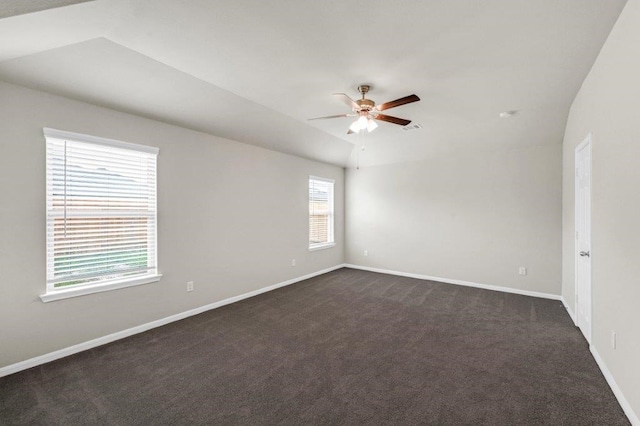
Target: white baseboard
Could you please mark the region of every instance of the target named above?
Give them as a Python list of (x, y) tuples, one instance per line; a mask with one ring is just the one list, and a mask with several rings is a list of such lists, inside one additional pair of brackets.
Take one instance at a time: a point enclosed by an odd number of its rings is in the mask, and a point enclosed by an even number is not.
[(144, 324), (114, 333), (39, 356), (23, 361), (0, 368), (0, 377), (2, 377), (71, 355), (103, 345), (177, 321), (192, 316), (252, 297), (320, 275), (342, 268), (346, 265), (340, 264), (329, 268), (299, 277), (226, 299)]
[(576, 325), (577, 327), (577, 318), (574, 312), (570, 307), (564, 298), (565, 297), (561, 297), (561, 300), (564, 306), (572, 320), (575, 326)]
[(498, 286), (476, 283), (467, 281), (444, 278), (404, 272), (369, 267), (350, 264), (345, 264), (344, 267), (363, 270), (394, 275), (440, 282), (484, 289), (503, 292), (549, 299), (556, 300), (561, 300), (561, 296), (547, 293), (546, 293), (515, 289), (507, 287)]
[(629, 420), (633, 426), (640, 426), (640, 419), (634, 412), (629, 403), (624, 396), (607, 367), (604, 361), (593, 345), (590, 345), (590, 350), (595, 360), (609, 385)]

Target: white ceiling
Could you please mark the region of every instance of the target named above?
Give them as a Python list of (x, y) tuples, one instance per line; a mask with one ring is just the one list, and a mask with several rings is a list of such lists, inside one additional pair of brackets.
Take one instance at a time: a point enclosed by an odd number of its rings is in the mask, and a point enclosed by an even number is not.
[(93, 0), (3, 0), (0, 4), (0, 18), (35, 12), (47, 9), (60, 7)]
[[(99, 0), (0, 19), (0, 79), (284, 152), (341, 165), (353, 165), (359, 152), (362, 166), (431, 158), (463, 150), (493, 150), (561, 143), (569, 107), (626, 0), (394, 0), (261, 1), (257, 0)], [(370, 98), (380, 103), (414, 93), (423, 100), (384, 112), (422, 124), (423, 129), (404, 133), (397, 125), (382, 123), (372, 134), (346, 135), (351, 119), (307, 121), (308, 118), (349, 112), (348, 108), (330, 95), (342, 91), (356, 98), (358, 84), (371, 83)], [(516, 109), (519, 113), (510, 119), (498, 119), (499, 112)], [(367, 150), (354, 149), (363, 143)]]

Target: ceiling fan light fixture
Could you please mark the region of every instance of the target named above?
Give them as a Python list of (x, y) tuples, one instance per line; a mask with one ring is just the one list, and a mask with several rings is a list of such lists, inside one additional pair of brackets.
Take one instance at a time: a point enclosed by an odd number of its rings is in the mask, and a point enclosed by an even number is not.
[(352, 132), (357, 133), (361, 130), (359, 122), (359, 120), (356, 120), (351, 124), (349, 128)]
[(361, 114), (357, 121), (358, 125), (359, 125), (360, 129), (364, 129), (368, 127), (368, 121), (369, 121), (367, 116), (363, 114)]
[(378, 124), (373, 119), (369, 119), (367, 125), (367, 129), (370, 133), (378, 127)]

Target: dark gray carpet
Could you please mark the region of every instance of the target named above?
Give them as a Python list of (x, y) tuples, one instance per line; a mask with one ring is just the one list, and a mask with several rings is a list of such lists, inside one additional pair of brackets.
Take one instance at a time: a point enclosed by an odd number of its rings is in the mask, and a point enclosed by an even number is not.
[(317, 424), (552, 425), (625, 425), (629, 423), (589, 352), (586, 343), (559, 302), (516, 295), (347, 269), (342, 269), (303, 282), (0, 379), (0, 424), (93, 424), (124, 425), (195, 424)]

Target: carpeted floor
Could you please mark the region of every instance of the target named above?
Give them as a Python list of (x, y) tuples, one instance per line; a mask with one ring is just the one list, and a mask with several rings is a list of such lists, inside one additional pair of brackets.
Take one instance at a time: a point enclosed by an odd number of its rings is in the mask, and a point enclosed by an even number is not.
[(89, 424), (121, 425), (202, 424), (283, 424), (290, 425), (319, 424), (346, 425), (369, 424), (407, 425), (418, 424), (451, 425), (628, 425), (628, 421), (589, 352), (587, 344), (570, 320), (561, 302), (348, 269), (342, 269), (309, 280), (0, 379), (0, 425), (33, 424), (62, 425)]

